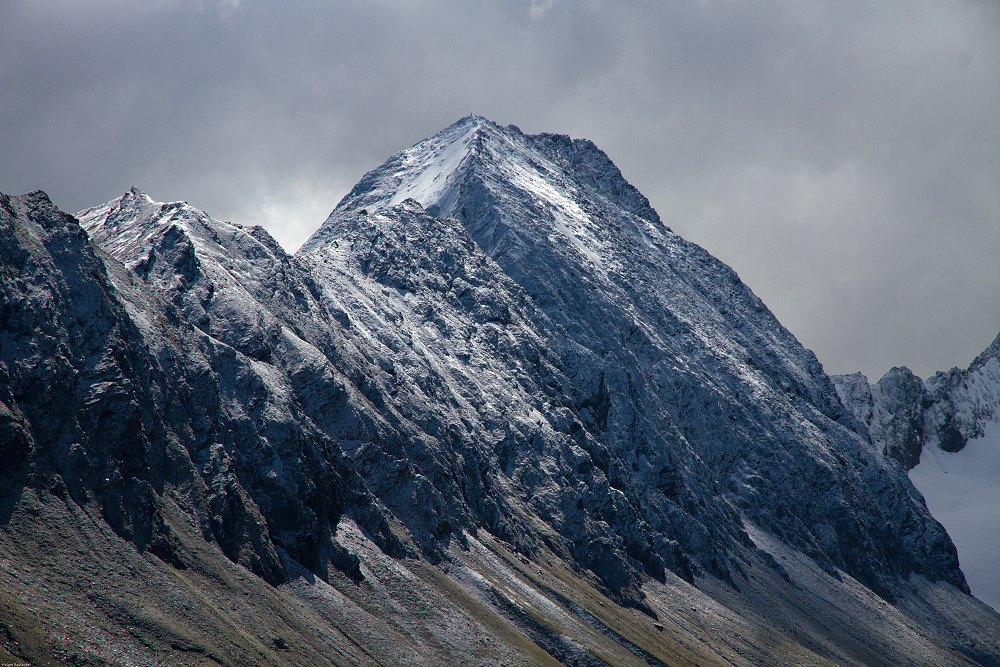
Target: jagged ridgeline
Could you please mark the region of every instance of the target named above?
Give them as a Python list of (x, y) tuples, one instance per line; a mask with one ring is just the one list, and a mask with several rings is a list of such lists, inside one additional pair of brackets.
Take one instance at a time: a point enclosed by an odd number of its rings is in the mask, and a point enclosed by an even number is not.
[(369, 172), (295, 256), (288, 256), (263, 229), (218, 221), (184, 203), (159, 204), (138, 190), (72, 217), (58, 211), (42, 193), (2, 198), (3, 289), (0, 382), (3, 488), (0, 576), (4, 600), (0, 645), (15, 660), (141, 664), (796, 664), (997, 664), (1000, 617), (970, 596), (952, 544), (892, 456), (873, 445), (864, 418), (846, 410), (822, 368), (728, 267), (666, 228), (648, 202), (593, 143), (557, 135), (528, 135), (471, 115)]

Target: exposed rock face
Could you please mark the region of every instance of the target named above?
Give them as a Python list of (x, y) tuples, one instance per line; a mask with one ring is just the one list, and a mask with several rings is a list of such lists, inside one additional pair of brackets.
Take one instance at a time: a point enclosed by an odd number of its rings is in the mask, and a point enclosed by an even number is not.
[(864, 425), (873, 444), (878, 446), (882, 454), (895, 460), (908, 470), (918, 463), (924, 440), (924, 410), (930, 405), (931, 397), (921, 380), (905, 367), (891, 369), (877, 384), (869, 386), (867, 378), (860, 373), (848, 376), (834, 377), (842, 402), (851, 409), (856, 419)]
[[(338, 619), (358, 647), (411, 646), (426, 663), (518, 661), (537, 649), (568, 664), (592, 664), (606, 650), (648, 663), (664, 662), (661, 642), (626, 629), (668, 610), (682, 619), (701, 611), (671, 602), (684, 596), (724, 611), (736, 637), (760, 632), (774, 639), (774, 655), (863, 661), (911, 642), (898, 658), (961, 664), (951, 648), (977, 645), (995, 619), (971, 599), (950, 541), (895, 462), (922, 441), (928, 418), (964, 428), (968, 411), (934, 412), (936, 385), (927, 388), (904, 369), (872, 391), (862, 377), (831, 382), (812, 353), (804, 349), (728, 267), (666, 228), (646, 201), (593, 144), (557, 135), (532, 136), (470, 116), (366, 175), (296, 256), (286, 255), (264, 230), (218, 221), (183, 203), (159, 204), (137, 190), (72, 218), (56, 210), (42, 193), (2, 199), (3, 327), (0, 348), (0, 435), (8, 519), (48, 490), (65, 501), (58, 512), (97, 513), (116, 534), (177, 572), (215, 569), (199, 538), (290, 597), (274, 608)], [(832, 630), (810, 627), (827, 598), (861, 612), (879, 606), (869, 591), (901, 605), (885, 627), (854, 631), (847, 617)], [(686, 640), (712, 648), (689, 661), (767, 661), (760, 649), (669, 631), (674, 660)], [(237, 640), (217, 662), (278, 661), (290, 643), (280, 636), (241, 658)], [(962, 609), (960, 623), (933, 616), (942, 601)], [(642, 611), (608, 617), (603, 600)], [(365, 613), (392, 619), (367, 635)]]
[[(6, 200), (3, 359), (8, 379), (10, 424), (20, 434), (6, 456), (20, 465), (8, 468), (21, 483), (62, 489), (80, 503), (99, 501), (104, 517), (120, 536), (182, 568), (184, 562), (173, 552), (170, 532), (159, 514), (159, 498), (170, 488), (198, 521), (206, 539), (216, 540), (227, 556), (274, 584), (288, 581), (276, 545), (320, 571), (330, 557), (323, 546), (346, 503), (367, 505), (363, 484), (326, 435), (302, 415), (291, 387), (273, 381), (271, 367), (257, 359), (269, 337), (282, 341), (272, 322), (239, 320), (247, 311), (228, 302), (238, 326), (244, 327), (243, 338), (227, 343), (200, 330), (211, 329), (202, 306), (212, 289), (190, 240), (175, 225), (162, 227), (160, 254), (131, 273), (116, 263), (105, 264), (75, 219), (57, 211), (41, 192)], [(151, 208), (148, 198), (131, 192), (120, 204), (119, 213), (136, 199)], [(170, 284), (152, 282), (150, 291), (136, 275), (164, 277)]]
[(101, 261), (77, 222), (54, 208), (43, 193), (35, 192), (22, 198), (3, 198), (3, 331), (0, 346), (3, 368), (3, 403), (11, 438), (4, 441), (5, 477), (85, 502), (97, 496), (106, 522), (124, 537), (173, 561), (170, 536), (157, 512), (156, 494), (163, 492), (165, 482), (184, 483), (184, 473), (165, 463), (179, 454), (167, 428), (168, 412), (185, 410), (180, 400), (168, 406), (164, 395), (174, 390), (157, 361), (144, 346)]

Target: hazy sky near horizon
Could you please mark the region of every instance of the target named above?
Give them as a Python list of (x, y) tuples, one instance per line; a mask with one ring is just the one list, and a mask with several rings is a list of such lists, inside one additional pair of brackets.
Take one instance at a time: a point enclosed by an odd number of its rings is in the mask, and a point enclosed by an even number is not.
[(956, 365), (964, 367), (1000, 333), (1000, 4), (994, 0), (783, 1), (415, 0), (379, 1), (131, 0), (0, 0), (0, 191), (11, 194), (44, 189), (59, 207), (72, 212), (113, 199), (135, 185), (159, 201), (185, 200), (217, 218), (264, 226), (290, 251), (297, 249), (362, 175), (396, 153), (472, 112), (529, 132), (556, 132), (594, 140), (647, 197), (668, 226), (730, 264), (831, 374), (863, 370), (873, 382), (893, 365), (907, 365), (923, 377)]

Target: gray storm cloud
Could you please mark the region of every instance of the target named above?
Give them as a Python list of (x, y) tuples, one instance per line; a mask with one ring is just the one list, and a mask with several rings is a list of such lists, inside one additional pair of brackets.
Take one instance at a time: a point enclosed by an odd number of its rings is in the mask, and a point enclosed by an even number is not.
[(906, 364), (922, 375), (970, 362), (1000, 331), (1000, 68), (1000, 6), (992, 2), (539, 2), (205, 2), (85, 2), (0, 1), (0, 190), (15, 194), (41, 188), (69, 212), (104, 202), (137, 185), (159, 200), (184, 199), (220, 218), (266, 226), (290, 251), (298, 247), (361, 175), (391, 155), (471, 112), (533, 132), (550, 131), (590, 138), (603, 148), (673, 229), (729, 263), (803, 343), (814, 350), (829, 372), (865, 371), (873, 380), (894, 365)]

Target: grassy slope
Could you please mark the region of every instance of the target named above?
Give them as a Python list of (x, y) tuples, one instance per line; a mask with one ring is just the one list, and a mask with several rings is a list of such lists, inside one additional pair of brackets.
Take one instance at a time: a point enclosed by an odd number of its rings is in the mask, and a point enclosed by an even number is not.
[[(226, 559), (215, 545), (205, 542), (185, 514), (167, 499), (164, 506), (188, 569), (179, 570), (121, 540), (101, 521), (95, 507), (80, 507), (57, 492), (13, 488), (0, 508), (0, 662), (26, 662), (32, 665), (332, 665), (555, 665), (561, 662), (582, 664), (699, 666), (773, 664), (893, 664), (892, 650), (910, 646), (904, 658), (918, 664), (971, 664), (893, 608), (856, 586), (853, 600), (838, 597), (842, 587), (809, 570), (809, 562), (787, 563), (791, 583), (759, 563), (752, 564), (741, 596), (718, 582), (702, 581), (700, 590), (676, 578), (646, 584), (647, 602), (656, 617), (612, 603), (590, 574), (575, 571), (551, 552), (529, 560), (484, 533), (462, 545), (453, 540), (449, 558), (435, 566), (421, 560), (394, 560), (382, 554), (349, 519), (341, 522), (337, 540), (362, 557), (365, 580), (354, 581), (336, 572), (328, 584), (290, 563), (292, 582), (276, 589)], [(880, 613), (879, 632), (851, 626), (850, 615)], [(778, 609), (779, 623), (764, 621), (763, 605)]]

